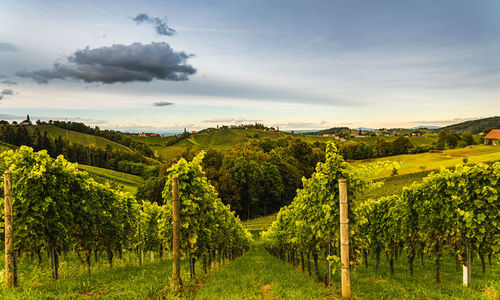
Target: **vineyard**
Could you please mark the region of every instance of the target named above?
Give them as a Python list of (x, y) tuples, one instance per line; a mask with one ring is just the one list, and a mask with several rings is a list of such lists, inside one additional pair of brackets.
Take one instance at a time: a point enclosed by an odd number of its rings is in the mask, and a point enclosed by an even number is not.
[(350, 266), (363, 262), (368, 267), (368, 253), (375, 256), (375, 270), (379, 269), (381, 252), (388, 256), (390, 274), (394, 274), (394, 261), (397, 256), (407, 255), (409, 276), (413, 275), (415, 257), (422, 259), (427, 253), (433, 257), (435, 265), (435, 282), (441, 283), (440, 266), (442, 255), (450, 253), (456, 258), (457, 270), (462, 265), (468, 267), (472, 258), (472, 253), (477, 253), (480, 259), (483, 274), (486, 270), (486, 257), (491, 262), (493, 255), (497, 255), (500, 250), (500, 203), (499, 199), (500, 181), (500, 163), (458, 167), (453, 171), (442, 169), (438, 172), (429, 174), (421, 183), (405, 188), (401, 196), (394, 195), (356, 204), (356, 196), (369, 184), (338, 155), (334, 145), (328, 144), (326, 163), (319, 163), (312, 177), (304, 182), (304, 188), (300, 190), (291, 205), (282, 208), (270, 229), (262, 234), (266, 248), (274, 255), (295, 265), (300, 263), (302, 271), (307, 270), (311, 276), (310, 255), (313, 259), (315, 276), (322, 280), (318, 267), (318, 257), (323, 256), (327, 266), (327, 272), (324, 277), (325, 285), (330, 284), (330, 269), (335, 270), (339, 269), (339, 257), (340, 241), (338, 189), (339, 179), (347, 179), (349, 183), (349, 198), (353, 199), (348, 213), (350, 230)]
[[(182, 158), (168, 170), (168, 177), (162, 195), (164, 201), (161, 205), (136, 198), (109, 185), (98, 182), (95, 177), (60, 156), (53, 160), (45, 151), (35, 152), (28, 147), (5, 151), (0, 156), (0, 160), (12, 177), (12, 235), (1, 221), (0, 234), (13, 242), (6, 251), (5, 271), (1, 280), (19, 287), (2, 291), (9, 298), (42, 298), (48, 295), (65, 298), (92, 297), (130, 298), (163, 297), (212, 298), (285, 298), (302, 299), (307, 295), (321, 298), (339, 295), (341, 260), (339, 181), (346, 180), (349, 224), (349, 264), (352, 270), (353, 297), (389, 296), (378, 291), (378, 280), (383, 276), (397, 287), (402, 277), (412, 286), (420, 285), (418, 278), (433, 276), (435, 286), (440, 283), (455, 292), (461, 281), (450, 283), (464, 266), (470, 268), (473, 258), (472, 287), (460, 290), (460, 295), (480, 298), (497, 297), (500, 275), (498, 268), (500, 247), (500, 163), (459, 166), (416, 176), (425, 178), (390, 196), (371, 198), (362, 195), (381, 188), (380, 184), (371, 181), (373, 169), (356, 167), (345, 162), (333, 143), (327, 143), (326, 161), (318, 163), (311, 177), (303, 180), (303, 185), (290, 205), (283, 207), (278, 214), (243, 222), (221, 200), (202, 169), (203, 151), (189, 162)], [(440, 298), (446, 295), (420, 292), (401, 297), (408, 298)], [(6, 201), (10, 198), (8, 184), (1, 187)], [(481, 289), (483, 297), (473, 293)]]
[[(149, 252), (153, 261), (155, 252), (162, 258), (164, 246), (170, 250), (172, 243), (172, 176), (179, 178), (180, 218), (180, 240), (181, 258), (189, 257), (190, 277), (195, 278), (196, 262), (203, 258), (203, 270), (227, 259), (234, 259), (249, 248), (251, 240), (250, 234), (245, 231), (238, 218), (218, 198), (214, 188), (208, 184), (200, 165), (203, 153), (189, 163), (182, 159), (169, 170), (171, 175), (164, 192), (165, 205), (161, 206), (147, 201), (138, 201), (129, 194), (112, 189), (109, 185), (96, 182), (89, 174), (78, 169), (78, 165), (66, 161), (62, 156), (52, 160), (45, 151), (35, 152), (30, 148), (23, 146), (19, 150), (3, 152), (0, 157), (12, 175), (12, 223), (8, 228), (14, 228), (12, 235), (7, 232), (3, 222), (1, 230), (7, 241), (14, 241), (11, 249), (6, 249), (6, 265), (11, 262), (14, 266), (5, 272), (7, 285), (23, 285), (22, 278), (18, 281), (17, 270), (18, 261), (28, 257), (39, 266), (43, 266), (45, 254), (50, 258), (51, 277), (55, 280), (59, 278), (61, 257), (67, 257), (74, 253), (90, 275), (93, 253), (96, 262), (101, 253), (105, 253), (110, 269), (116, 256), (122, 261), (124, 251), (130, 255), (135, 252), (140, 266), (143, 262), (143, 252)], [(11, 192), (3, 191), (8, 199)]]

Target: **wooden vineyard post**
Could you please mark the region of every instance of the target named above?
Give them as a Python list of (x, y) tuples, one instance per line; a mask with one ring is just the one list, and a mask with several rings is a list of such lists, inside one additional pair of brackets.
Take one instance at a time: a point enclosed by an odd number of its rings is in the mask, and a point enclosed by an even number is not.
[(471, 260), (470, 247), (468, 244), (466, 247), (466, 261), (467, 262), (463, 263), (463, 285), (469, 287), (471, 284)]
[(140, 221), (138, 225), (139, 242), (138, 251), (139, 261), (139, 265), (142, 265), (143, 263), (143, 252), (142, 247), (143, 241), (141, 231), (141, 226)]
[(341, 254), (341, 261), (342, 265), (341, 276), (341, 289), (342, 297), (350, 298), (351, 294), (350, 281), (350, 277), (349, 250), (348, 225), (348, 214), (347, 191), (347, 181), (344, 179), (339, 179), (340, 217), (340, 232)]
[(179, 228), (180, 210), (179, 187), (179, 180), (178, 176), (174, 176), (172, 180), (172, 191), (173, 203), (172, 207), (173, 221), (173, 245), (172, 249), (173, 255), (173, 274), (172, 278), (175, 286), (182, 286), (182, 280), (180, 276), (180, 233)]
[(10, 171), (6, 171), (4, 175), (4, 211), (5, 233), (5, 278), (6, 286), (10, 288), (16, 286), (17, 286), (17, 273), (14, 254), (13, 243), (12, 211), (12, 174)]

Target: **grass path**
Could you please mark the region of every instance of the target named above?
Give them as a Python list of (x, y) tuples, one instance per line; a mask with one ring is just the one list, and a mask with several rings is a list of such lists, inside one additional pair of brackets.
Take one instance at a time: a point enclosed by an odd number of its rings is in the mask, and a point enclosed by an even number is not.
[(212, 276), (206, 282), (195, 295), (195, 299), (318, 299), (333, 298), (334, 291), (323, 288), (323, 284), (315, 282), (305, 274), (297, 271), (290, 265), (279, 260), (270, 255), (263, 247), (261, 242), (257, 241), (249, 252), (239, 258), (224, 269), (217, 272)]

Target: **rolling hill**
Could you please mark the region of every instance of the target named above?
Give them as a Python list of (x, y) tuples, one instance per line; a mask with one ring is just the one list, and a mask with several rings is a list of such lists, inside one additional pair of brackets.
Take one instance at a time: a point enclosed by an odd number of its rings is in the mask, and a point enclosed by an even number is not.
[(468, 131), (474, 134), (478, 134), (482, 132), (487, 128), (493, 127), (494, 128), (500, 128), (500, 116), (496, 116), (494, 117), (486, 118), (459, 123), (451, 125), (441, 128), (443, 130), (453, 132), (462, 133)]
[(82, 170), (87, 172), (95, 179), (101, 182), (103, 181), (107, 181), (111, 184), (123, 190), (123, 191), (131, 193), (133, 195), (136, 193), (137, 189), (144, 181), (142, 177), (125, 173), (112, 170), (80, 164), (77, 166)]
[(33, 125), (27, 127), (27, 128), (31, 135), (37, 128), (42, 132), (47, 132), (48, 135), (55, 138), (60, 136), (64, 138), (68, 138), (72, 142), (79, 143), (85, 145), (93, 145), (100, 148), (104, 148), (108, 145), (115, 149), (127, 151), (132, 151), (130, 148), (98, 136), (82, 133), (75, 131), (64, 129), (51, 125)]

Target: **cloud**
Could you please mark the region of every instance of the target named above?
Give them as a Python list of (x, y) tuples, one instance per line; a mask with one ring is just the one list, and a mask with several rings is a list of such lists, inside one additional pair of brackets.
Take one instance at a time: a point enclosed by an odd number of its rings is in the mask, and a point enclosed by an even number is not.
[(170, 102), (162, 101), (158, 102), (154, 102), (153, 105), (158, 107), (169, 106), (173, 105), (175, 103)]
[(427, 121), (418, 121), (410, 122), (408, 123), (419, 124), (442, 124), (440, 125), (446, 124), (444, 125), (460, 123), (464, 122), (481, 119), (484, 117), (469, 117), (467, 118), (457, 118), (445, 120)]
[(242, 118), (215, 118), (213, 119), (201, 121), (204, 123), (238, 123), (249, 122), (247, 123), (256, 122), (262, 122), (262, 120), (257, 120)]
[(14, 90), (10, 89), (3, 89), (0, 93), (0, 100), (1, 100), (7, 95), (11, 96), (15, 94)]
[(16, 46), (10, 43), (4, 42), (0, 42), (0, 51), (9, 52), (15, 52), (19, 50)]
[(16, 85), (19, 83), (14, 81), (13, 81), (6, 79), (8, 80), (4, 80), (0, 83), (6, 84), (10, 86), (12, 85)]
[(147, 23), (152, 24), (155, 29), (156, 33), (159, 35), (164, 35), (171, 36), (175, 34), (176, 33), (175, 29), (172, 28), (167, 25), (165, 16), (163, 19), (161, 19), (157, 17), (151, 17), (144, 13), (140, 13), (142, 14), (139, 14), (134, 18), (133, 19), (138, 25), (143, 23)]
[(15, 92), (11, 89), (3, 89), (1, 92), (2, 95), (14, 95)]
[(68, 63), (55, 63), (52, 69), (33, 71), (20, 71), (15, 74), (20, 77), (30, 78), (40, 83), (46, 83), (53, 79), (79, 79), (88, 83), (93, 82), (98, 82), (107, 84), (121, 82), (121, 83), (137, 81), (144, 82), (149, 82), (155, 79), (161, 80), (180, 81), (188, 80), (188, 76), (196, 73), (196, 69), (185, 62), (192, 56), (183, 52), (175, 52), (168, 43), (162, 42), (148, 44), (134, 43), (130, 45), (124, 45), (116, 44), (112, 46), (93, 49), (87, 48), (77, 51), (67, 59)]

